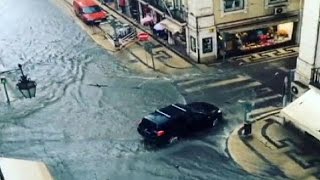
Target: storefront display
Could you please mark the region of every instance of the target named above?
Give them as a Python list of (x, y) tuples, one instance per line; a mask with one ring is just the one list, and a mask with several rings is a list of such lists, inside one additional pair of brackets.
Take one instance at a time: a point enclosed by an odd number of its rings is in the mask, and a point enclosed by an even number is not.
[(239, 50), (242, 51), (247, 51), (256, 49), (261, 48), (277, 45), (291, 41), (293, 32), (294, 25), (293, 21), (288, 23), (280, 24), (278, 25), (269, 27), (242, 32), (231, 34), (225, 33), (226, 39), (226, 50), (229, 51)]

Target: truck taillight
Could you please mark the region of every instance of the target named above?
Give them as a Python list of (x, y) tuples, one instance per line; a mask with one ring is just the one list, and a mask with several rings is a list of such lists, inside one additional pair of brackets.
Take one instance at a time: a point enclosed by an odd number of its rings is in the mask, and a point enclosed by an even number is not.
[(158, 136), (163, 136), (165, 133), (165, 131), (161, 130), (162, 131), (157, 131), (157, 136), (160, 137)]

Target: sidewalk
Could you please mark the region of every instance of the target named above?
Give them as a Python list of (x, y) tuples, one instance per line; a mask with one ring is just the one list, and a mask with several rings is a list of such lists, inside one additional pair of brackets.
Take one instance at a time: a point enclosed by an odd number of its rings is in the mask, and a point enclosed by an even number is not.
[[(246, 54), (246, 55), (230, 57), (225, 60), (232, 65), (237, 65), (235, 66), (244, 65), (265, 62), (275, 61), (288, 58), (294, 58), (294, 59), (298, 56), (299, 48), (297, 45), (292, 45), (290, 46), (286, 46), (254, 53)], [(111, 7), (107, 5), (102, 5), (109, 11), (107, 12), (112, 12), (120, 17), (121, 17), (141, 31), (147, 32), (151, 36), (153, 40), (184, 60), (200, 70), (205, 71), (209, 68), (218, 65), (222, 63), (222, 59), (218, 59), (216, 62), (208, 64), (198, 64), (193, 60), (185, 53), (173, 46), (171, 46), (166, 43), (161, 39), (152, 34), (151, 30), (147, 27), (143, 26), (137, 22), (133, 19), (119, 12)]]
[[(296, 58), (298, 55), (299, 49), (298, 45), (291, 45), (268, 50), (266, 50), (254, 53), (250, 53), (245, 55), (240, 55), (227, 58), (226, 61), (234, 65), (240, 65), (256, 63), (270, 61), (274, 61), (286, 58), (291, 58), (289, 57)], [(167, 44), (160, 39), (153, 35), (151, 31), (148, 27), (145, 27), (140, 24), (134, 20), (127, 16), (106, 5), (104, 6), (107, 7), (109, 11), (112, 11), (116, 13), (138, 28), (139, 29), (149, 33), (155, 40), (168, 49), (188, 62), (202, 69), (206, 69), (206, 67), (208, 67), (216, 65), (221, 63), (223, 59), (218, 59), (216, 62), (208, 64), (198, 64), (195, 62), (187, 55), (180, 50), (173, 46), (171, 46)]]
[(281, 47), (279, 48), (263, 51), (255, 53), (253, 53), (241, 56), (232, 57), (227, 60), (229, 62), (232, 64), (237, 65), (242, 65), (256, 63), (270, 61), (274, 61), (286, 58), (291, 58), (289, 57), (296, 58), (298, 55), (299, 51), (299, 47), (297, 45), (293, 45), (291, 46)]
[(250, 173), (260, 175), (267, 176), (274, 175), (274, 178), (311, 179), (320, 179), (320, 152), (316, 150), (313, 143), (306, 143), (307, 138), (300, 132), (294, 128), (286, 126), (287, 127), (282, 126), (279, 122), (281, 122), (281, 118), (277, 115), (270, 115), (252, 124), (252, 136), (246, 137), (241, 136), (242, 126), (234, 130), (230, 136), (227, 144), (229, 153), (236, 163), (237, 163), (245, 170)]
[[(118, 58), (121, 63), (128, 68), (139, 72), (148, 73), (159, 72), (165, 74), (183, 74), (187, 71), (198, 71), (199, 69), (193, 64), (187, 61), (165, 46), (158, 41), (151, 37), (150, 37), (148, 42), (154, 47), (152, 51), (154, 59), (152, 60), (151, 54), (146, 51), (144, 47), (144, 42), (139, 42), (137, 39), (127, 45), (120, 50), (116, 50), (105, 36), (103, 29), (103, 23), (100, 28), (90, 27), (87, 26), (78, 19), (75, 20), (85, 30), (89, 33), (93, 40)], [(133, 24), (131, 22), (115, 11), (104, 5), (100, 5), (109, 13), (109, 16), (115, 18), (121, 22), (127, 24)], [(72, 10), (72, 0), (64, 0), (66, 3), (71, 14), (76, 18), (77, 18), (74, 14)], [(143, 31), (141, 29), (137, 29), (138, 34)]]
[(141, 31), (147, 32), (150, 36), (160, 44), (176, 54), (178, 56), (179, 56), (190, 63), (196, 65), (196, 62), (189, 57), (186, 53), (187, 52), (182, 52), (182, 51), (174, 47), (174, 45), (169, 45), (166, 40), (164, 40), (160, 38), (153, 34), (151, 29), (148, 27), (144, 26), (139, 23), (134, 19), (124, 14), (123, 14), (107, 4), (103, 4), (102, 6), (106, 7), (108, 10), (108, 12), (112, 11), (113, 12), (120, 16), (124, 19), (129, 22)]
[(125, 23), (130, 24), (136, 27), (138, 34), (142, 32), (146, 32), (150, 35), (148, 43), (152, 44), (152, 46), (156, 48), (153, 49), (154, 61), (154, 67), (153, 64), (151, 54), (144, 49), (144, 44), (147, 42), (141, 42), (137, 41), (126, 47), (127, 52), (128, 52), (139, 60), (143, 64), (150, 68), (154, 68), (158, 71), (170, 74), (172, 73), (176, 73), (179, 71), (189, 69), (200, 69), (196, 63), (191, 60), (187, 57), (171, 48), (168, 44), (166, 44), (159, 40), (153, 35), (151, 31), (146, 29), (132, 19), (106, 5), (101, 4), (102, 7), (112, 16)]

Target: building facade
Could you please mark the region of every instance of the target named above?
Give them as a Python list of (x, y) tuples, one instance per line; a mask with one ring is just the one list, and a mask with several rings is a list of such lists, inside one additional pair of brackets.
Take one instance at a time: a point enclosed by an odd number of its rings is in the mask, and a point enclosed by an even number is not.
[(313, 75), (313, 70), (319, 68), (320, 68), (320, 41), (319, 43), (320, 27), (319, 23), (320, 21), (320, 1), (316, 0), (307, 0), (305, 4), (303, 15), (301, 31), (301, 37), (299, 55), (297, 61), (297, 65), (295, 75), (295, 81), (300, 82), (305, 85), (308, 86), (312, 79)]
[(231, 56), (244, 54), (290, 44), (295, 44), (299, 41), (300, 27), (299, 20), (300, 14), (303, 4), (303, 0), (212, 0), (206, 0), (200, 3), (196, 0), (188, 0), (188, 21), (187, 30), (189, 38), (187, 51), (191, 57), (201, 63), (209, 61), (226, 56)]
[(314, 138), (320, 141), (320, 123), (319, 119), (320, 113), (319, 109), (320, 101), (320, 40), (319, 42), (320, 34), (320, 0), (307, 0), (304, 5), (302, 22), (300, 46), (296, 69), (294, 76), (294, 81), (290, 85), (290, 94), (294, 97), (294, 101), (281, 110), (281, 113), (283, 117), (283, 123), (288, 123), (292, 124), (302, 131), (306, 135), (309, 137)]
[(303, 7), (303, 0), (200, 0), (131, 0), (127, 3), (131, 8), (130, 14), (144, 25), (153, 25), (159, 23), (163, 24), (169, 33), (169, 39), (178, 40), (178, 44), (182, 44), (186, 53), (194, 60), (199, 63), (212, 62), (219, 58), (244, 54), (292, 44), (296, 44), (299, 42), (300, 28), (301, 24), (299, 23), (300, 13)]

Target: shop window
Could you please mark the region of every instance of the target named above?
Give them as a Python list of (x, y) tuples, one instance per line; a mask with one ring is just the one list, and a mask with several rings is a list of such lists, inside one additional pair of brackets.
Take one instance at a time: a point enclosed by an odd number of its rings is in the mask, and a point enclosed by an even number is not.
[(244, 9), (244, 6), (245, 0), (224, 0), (224, 12), (229, 12), (233, 11), (242, 10)]
[(281, 3), (288, 2), (288, 0), (268, 0), (268, 4), (271, 5)]
[[(279, 24), (275, 26), (271, 26), (269, 27), (252, 30), (241, 32), (234, 34), (230, 34), (232, 45), (233, 43), (232, 49), (229, 49), (228, 44), (227, 45), (226, 49), (229, 50), (234, 50), (234, 48), (239, 49), (237, 50), (245, 51), (259, 48), (263, 48), (272, 46), (288, 42), (292, 40), (294, 26), (294, 22), (289, 22), (287, 23)], [(228, 40), (227, 43), (229, 42)]]
[(196, 39), (194, 37), (190, 36), (190, 46), (192, 51), (195, 52), (196, 52)]
[(203, 53), (211, 53), (213, 51), (212, 42), (212, 37), (208, 37), (210, 38), (204, 38), (202, 41), (203, 49)]

